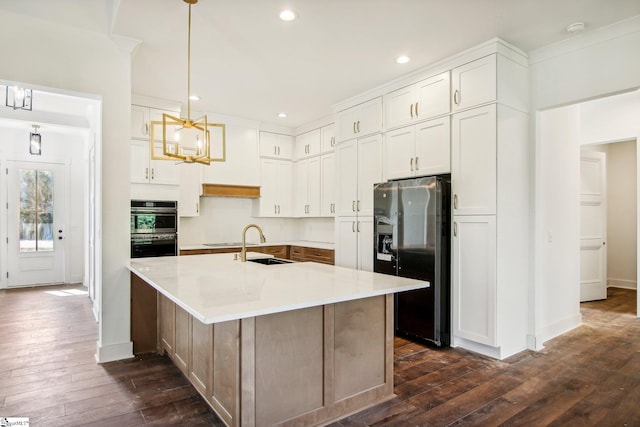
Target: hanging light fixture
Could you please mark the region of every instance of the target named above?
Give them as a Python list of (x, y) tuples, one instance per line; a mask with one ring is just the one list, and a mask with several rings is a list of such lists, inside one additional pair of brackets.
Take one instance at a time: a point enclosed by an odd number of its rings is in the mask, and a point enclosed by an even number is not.
[(12, 86), (6, 85), (6, 99), (5, 103), (7, 107), (11, 107), (15, 110), (18, 109), (22, 109), (30, 111), (32, 110), (32, 90), (23, 88), (16, 86)]
[(33, 130), (30, 134), (29, 143), (29, 151), (31, 155), (41, 155), (41, 135), (38, 133), (39, 127), (38, 125), (32, 125)]
[[(180, 160), (186, 163), (199, 163), (209, 165), (211, 161), (224, 161), (225, 143), (225, 124), (208, 123), (206, 114), (195, 120), (191, 120), (191, 82), (190, 78), (191, 62), (191, 6), (199, 0), (182, 0), (189, 5), (188, 32), (187, 102), (187, 118), (176, 117), (165, 113), (161, 122), (156, 123), (162, 126), (162, 141), (163, 155), (165, 159), (171, 159)], [(222, 158), (213, 158), (211, 147), (211, 135), (213, 129), (216, 141), (221, 147)], [(152, 122), (152, 141), (154, 136), (154, 127)], [(152, 150), (154, 144), (151, 144)]]

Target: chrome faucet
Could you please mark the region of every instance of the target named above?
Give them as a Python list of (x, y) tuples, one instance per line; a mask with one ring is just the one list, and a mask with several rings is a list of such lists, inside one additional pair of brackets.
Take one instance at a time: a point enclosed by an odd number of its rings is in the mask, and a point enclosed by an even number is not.
[(242, 236), (242, 247), (240, 255), (240, 259), (242, 262), (246, 262), (246, 233), (249, 228), (255, 228), (258, 230), (260, 237), (260, 242), (264, 244), (266, 240), (263, 233), (262, 229), (256, 224), (249, 224), (243, 229)]

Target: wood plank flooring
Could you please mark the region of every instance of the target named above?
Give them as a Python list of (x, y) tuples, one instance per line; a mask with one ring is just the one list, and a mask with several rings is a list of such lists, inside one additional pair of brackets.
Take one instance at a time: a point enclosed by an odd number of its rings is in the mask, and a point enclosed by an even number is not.
[[(332, 427), (371, 426), (467, 426), (473, 425), (630, 426), (640, 425), (640, 322), (636, 317), (636, 292), (610, 287), (608, 300), (581, 304), (584, 326), (546, 343), (542, 352), (526, 351), (504, 361), (497, 361), (459, 349), (434, 350), (399, 338), (395, 341), (395, 398), (334, 423)], [(95, 361), (97, 330), (87, 295), (75, 295), (84, 288), (71, 286), (0, 291), (0, 417), (13, 416), (29, 417), (32, 426), (87, 425), (223, 425), (180, 372), (166, 357), (154, 355), (99, 365)]]

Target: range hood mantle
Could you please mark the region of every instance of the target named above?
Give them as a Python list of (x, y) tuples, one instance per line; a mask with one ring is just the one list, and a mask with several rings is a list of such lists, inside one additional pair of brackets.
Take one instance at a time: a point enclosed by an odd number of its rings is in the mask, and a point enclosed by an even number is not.
[(204, 197), (228, 197), (251, 198), (260, 198), (260, 186), (254, 186), (231, 185), (219, 184), (210, 184), (206, 183), (202, 185), (202, 191), (201, 195)]

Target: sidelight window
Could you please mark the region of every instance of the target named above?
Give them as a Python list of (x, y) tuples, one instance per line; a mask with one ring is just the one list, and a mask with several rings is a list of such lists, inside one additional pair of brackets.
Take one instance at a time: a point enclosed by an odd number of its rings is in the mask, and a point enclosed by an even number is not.
[(43, 170), (19, 169), (20, 197), (19, 252), (48, 252), (53, 251), (53, 191), (54, 179), (52, 171)]

